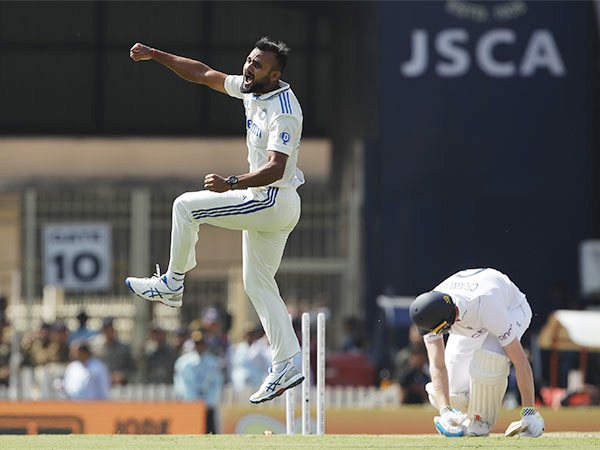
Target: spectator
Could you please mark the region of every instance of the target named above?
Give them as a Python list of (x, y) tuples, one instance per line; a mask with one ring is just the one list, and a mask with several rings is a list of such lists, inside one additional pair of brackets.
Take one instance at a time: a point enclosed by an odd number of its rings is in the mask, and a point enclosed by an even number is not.
[(189, 338), (189, 332), (186, 327), (181, 327), (176, 330), (175, 335), (173, 341), (174, 342), (173, 347), (175, 352), (177, 356), (180, 356), (187, 351), (184, 348), (186, 342)]
[(270, 366), (272, 357), (270, 348), (266, 342), (261, 338), (264, 334), (262, 327), (258, 327), (254, 324), (250, 323), (244, 327), (243, 337), (242, 341), (231, 346), (229, 353), (229, 358), (230, 378), (233, 389), (239, 392), (250, 388), (254, 390), (260, 386), (263, 380), (264, 374)]
[(427, 402), (427, 395), (425, 389), (425, 385), (431, 380), (426, 367), (427, 361), (427, 354), (418, 350), (413, 350), (408, 357), (406, 365), (400, 368), (398, 380), (401, 388), (403, 404), (417, 404)]
[(85, 341), (97, 335), (98, 333), (97, 331), (93, 331), (87, 328), (87, 322), (89, 317), (83, 309), (77, 316), (77, 319), (79, 323), (79, 326), (77, 330), (70, 334), (67, 342), (69, 346), (76, 341)]
[(183, 400), (187, 401), (202, 400), (206, 406), (206, 433), (216, 433), (215, 411), (219, 403), (223, 384), (223, 378), (221, 362), (215, 355), (207, 351), (208, 347), (202, 332), (194, 331), (191, 336), (195, 346), (194, 351), (185, 353), (176, 360), (174, 376), (174, 389), (177, 396)]
[(63, 386), (68, 397), (74, 400), (105, 400), (109, 398), (110, 387), (111, 383), (111, 376), (109, 370), (103, 362), (92, 356), (88, 345), (84, 343), (74, 343), (75, 359), (67, 365), (64, 376)]
[(52, 342), (56, 349), (56, 357), (55, 362), (64, 363), (68, 363), (70, 359), (69, 356), (69, 347), (67, 343), (69, 337), (68, 328), (64, 322), (57, 322), (52, 326), (50, 334), (50, 338)]
[(194, 319), (189, 323), (187, 332), (186, 334), (187, 338), (184, 343), (182, 349), (182, 354), (190, 352), (195, 351), (195, 344), (191, 337), (192, 334), (197, 331), (204, 332), (202, 319)]
[(135, 370), (135, 363), (133, 359), (130, 347), (117, 339), (117, 334), (114, 325), (114, 318), (108, 317), (103, 320), (102, 327), (102, 333), (90, 340), (90, 345), (94, 354), (98, 356), (107, 366), (111, 373), (112, 383), (116, 385), (123, 385), (128, 383), (133, 377)]
[(0, 322), (7, 322), (8, 320), (6, 313), (6, 311), (8, 304), (7, 299), (4, 295), (0, 295)]
[(34, 366), (44, 365), (50, 362), (54, 362), (58, 361), (59, 345), (51, 340), (51, 332), (52, 326), (47, 323), (42, 323), (39, 329), (25, 336), (22, 342), (23, 365)]
[(412, 323), (408, 333), (409, 341), (408, 345), (396, 353), (394, 360), (394, 377), (399, 380), (400, 372), (404, 367), (408, 365), (408, 361), (414, 352), (419, 352), (426, 356), (426, 349), (422, 337), (419, 332), (417, 327)]
[(218, 310), (214, 307), (209, 307), (203, 313), (201, 321), (201, 329), (204, 335), (204, 338), (209, 351), (220, 358), (224, 358), (227, 352), (229, 344), (227, 334), (222, 329), (221, 318)]
[(175, 361), (178, 356), (174, 349), (168, 345), (165, 331), (158, 326), (154, 326), (150, 332), (150, 336), (144, 345), (141, 360), (141, 381), (145, 383), (162, 384), (171, 383), (173, 379), (174, 365)]
[(341, 350), (344, 352), (363, 352), (366, 347), (366, 334), (363, 323), (359, 318), (353, 317), (349, 317), (344, 320), (344, 336), (342, 342), (342, 346)]

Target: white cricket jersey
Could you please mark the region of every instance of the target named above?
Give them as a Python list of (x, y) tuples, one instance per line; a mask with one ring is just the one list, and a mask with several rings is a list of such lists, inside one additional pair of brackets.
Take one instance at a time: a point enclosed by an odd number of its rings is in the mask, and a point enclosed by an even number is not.
[(261, 95), (250, 93), (246, 94), (241, 92), (243, 76), (239, 75), (230, 75), (226, 77), (224, 85), (225, 89), (230, 96), (242, 99), (245, 107), (248, 156), (250, 171), (255, 171), (268, 162), (267, 150), (277, 151), (288, 155), (286, 166), (283, 177), (270, 185), (277, 187), (291, 187), (296, 188), (304, 183), (304, 175), (297, 167), (298, 152), (301, 140), (303, 116), (300, 105), (289, 84), (279, 80), (279, 89)]
[[(487, 268), (485, 269), (470, 269), (461, 271), (451, 276), (434, 288), (433, 290), (449, 294), (458, 308), (458, 318), (449, 331), (452, 333), (475, 338), (488, 331), (497, 337), (503, 347), (509, 344), (516, 336), (516, 332), (507, 312), (527, 302), (525, 296), (513, 282), (504, 274), (494, 269)], [(431, 341), (440, 337), (427, 334), (424, 339)]]

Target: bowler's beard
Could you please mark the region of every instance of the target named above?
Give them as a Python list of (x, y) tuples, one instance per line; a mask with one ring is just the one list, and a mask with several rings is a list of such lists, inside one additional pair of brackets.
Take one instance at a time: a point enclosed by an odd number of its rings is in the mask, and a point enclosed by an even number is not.
[(243, 93), (254, 93), (262, 91), (267, 87), (269, 82), (268, 77), (267, 79), (266, 77), (261, 80), (256, 80), (252, 82), (249, 86), (245, 86), (242, 82), (241, 91)]

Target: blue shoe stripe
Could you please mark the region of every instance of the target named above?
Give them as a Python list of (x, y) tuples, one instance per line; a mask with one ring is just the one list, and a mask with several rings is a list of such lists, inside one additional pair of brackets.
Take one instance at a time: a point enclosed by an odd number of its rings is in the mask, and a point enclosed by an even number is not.
[(242, 215), (255, 212), (272, 207), (275, 203), (278, 192), (278, 188), (272, 188), (269, 192), (268, 196), (266, 199), (259, 201), (252, 201), (252, 204), (246, 204), (243, 206), (238, 205), (234, 206), (222, 207), (216, 208), (202, 212), (192, 213), (193, 218), (197, 220), (212, 217), (218, 217), (234, 215)]
[(280, 385), (281, 385), (280, 381), (283, 377), (285, 375), (286, 371), (284, 370), (280, 376), (272, 382), (267, 385), (265, 389), (269, 391), (275, 391), (276, 387)]
[(151, 298), (160, 297), (158, 298), (163, 298), (162, 295), (162, 294), (159, 290), (154, 288), (150, 288), (149, 290), (142, 292), (142, 295), (145, 295)]

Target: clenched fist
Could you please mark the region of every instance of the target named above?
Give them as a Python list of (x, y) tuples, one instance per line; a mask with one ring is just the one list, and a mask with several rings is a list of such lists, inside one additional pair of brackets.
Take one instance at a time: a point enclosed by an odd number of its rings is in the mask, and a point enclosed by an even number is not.
[(130, 58), (134, 60), (134, 61), (147, 60), (151, 59), (152, 48), (140, 43), (135, 43), (130, 50)]
[(217, 174), (209, 174), (205, 176), (204, 183), (204, 188), (211, 191), (221, 193), (226, 191), (231, 190), (231, 186), (227, 182), (225, 178)]

